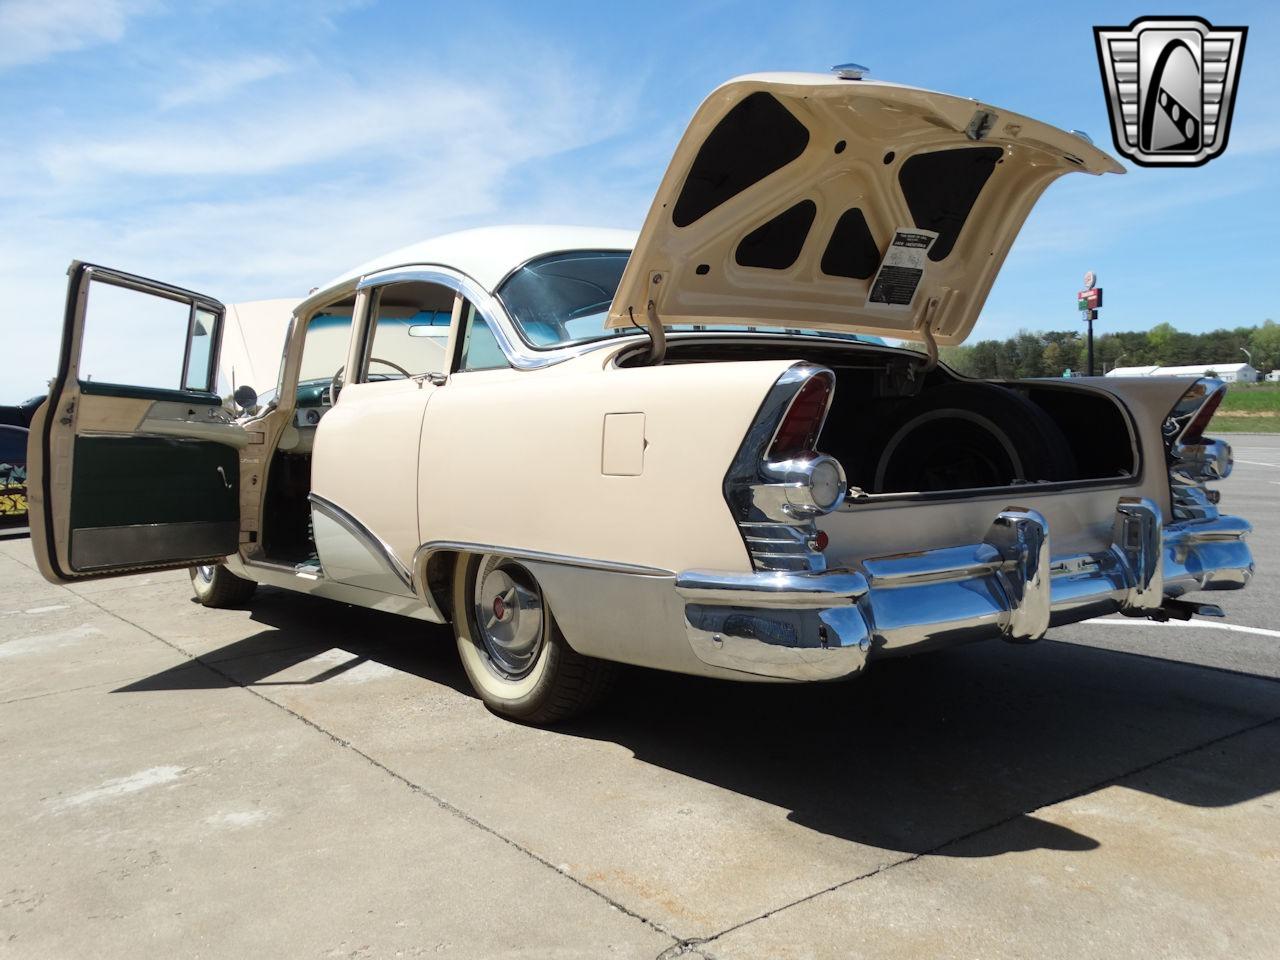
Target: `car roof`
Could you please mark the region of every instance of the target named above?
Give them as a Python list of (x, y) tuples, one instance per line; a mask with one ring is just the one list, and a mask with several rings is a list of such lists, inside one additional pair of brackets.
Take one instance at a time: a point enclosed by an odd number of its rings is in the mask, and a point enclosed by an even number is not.
[(476, 228), (442, 235), (388, 253), (367, 262), (324, 285), (323, 290), (346, 283), (353, 279), (401, 266), (428, 264), (448, 266), (467, 275), (491, 293), (511, 271), (530, 260), (556, 252), (585, 249), (630, 251), (636, 242), (637, 231), (577, 226), (510, 225)]

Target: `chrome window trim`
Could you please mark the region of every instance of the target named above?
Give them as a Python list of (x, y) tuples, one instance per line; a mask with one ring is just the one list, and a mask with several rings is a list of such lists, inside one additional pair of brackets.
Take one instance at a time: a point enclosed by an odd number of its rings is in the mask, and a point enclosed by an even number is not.
[(602, 344), (598, 341), (550, 350), (534, 350), (521, 339), (502, 302), (467, 274), (442, 265), (402, 265), (362, 277), (355, 288), (361, 290), (396, 282), (415, 281), (436, 283), (449, 287), (473, 304), (489, 323), (500, 348), (513, 368), (520, 370), (534, 370), (544, 368), (578, 356), (589, 348), (598, 348)]
[(574, 253), (626, 253), (629, 257), (634, 252), (634, 248), (620, 247), (574, 247), (540, 253), (530, 257), (519, 263), (505, 274), (494, 287), (495, 291), (501, 288), (513, 275), (526, 267), (533, 262), (551, 257)]

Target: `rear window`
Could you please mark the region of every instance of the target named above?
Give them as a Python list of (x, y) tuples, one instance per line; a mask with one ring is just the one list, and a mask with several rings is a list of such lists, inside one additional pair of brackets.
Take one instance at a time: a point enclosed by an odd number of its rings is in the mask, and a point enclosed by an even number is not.
[(606, 329), (608, 312), (629, 256), (629, 251), (593, 251), (587, 250), (552, 254), (533, 261), (516, 270), (502, 285), (497, 292), (523, 339), (535, 347), (546, 348), (599, 339), (635, 331)]

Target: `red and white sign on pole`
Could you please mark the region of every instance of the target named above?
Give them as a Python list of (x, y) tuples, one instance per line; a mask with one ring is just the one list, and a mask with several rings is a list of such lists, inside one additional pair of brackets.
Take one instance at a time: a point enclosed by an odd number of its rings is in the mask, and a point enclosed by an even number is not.
[(1097, 319), (1097, 310), (1102, 304), (1102, 288), (1098, 287), (1096, 275), (1093, 271), (1088, 271), (1084, 277), (1084, 289), (1077, 293), (1077, 307), (1080, 312), (1082, 321), (1086, 322), (1088, 327), (1087, 340), (1087, 366), (1088, 376), (1092, 377), (1094, 373), (1093, 321)]
[[(1084, 290), (1079, 291), (1077, 295), (1077, 308), (1083, 313), (1095, 312), (1102, 304), (1102, 289), (1097, 286), (1096, 274), (1092, 271), (1088, 271), (1084, 276)], [(1096, 312), (1090, 316), (1085, 319), (1096, 319)]]

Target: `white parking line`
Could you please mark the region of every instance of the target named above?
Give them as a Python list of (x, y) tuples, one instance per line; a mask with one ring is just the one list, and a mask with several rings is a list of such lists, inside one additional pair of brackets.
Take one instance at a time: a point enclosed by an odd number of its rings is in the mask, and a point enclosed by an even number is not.
[(1280, 630), (1275, 630), (1199, 620), (1162, 622), (1143, 619), (1096, 618), (1083, 623), (1100, 625), (1145, 626), (1161, 627), (1180, 626), (1222, 630), (1276, 638), (1280, 638)]
[(1280, 468), (1280, 464), (1267, 463), (1236, 458), (1234, 460), (1235, 463), (1244, 463), (1252, 465), (1257, 465), (1266, 466), (1274, 468)]

